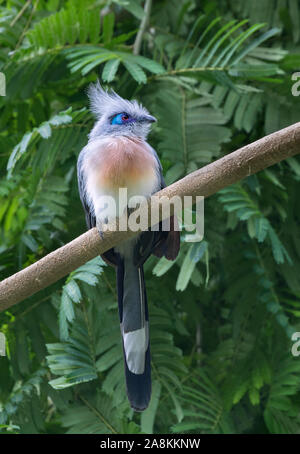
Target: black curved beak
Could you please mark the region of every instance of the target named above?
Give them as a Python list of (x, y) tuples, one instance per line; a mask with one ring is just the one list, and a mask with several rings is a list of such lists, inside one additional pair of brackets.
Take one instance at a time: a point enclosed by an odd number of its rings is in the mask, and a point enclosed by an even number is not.
[(139, 119), (140, 122), (153, 123), (157, 121), (158, 120), (154, 117), (150, 115), (145, 115)]

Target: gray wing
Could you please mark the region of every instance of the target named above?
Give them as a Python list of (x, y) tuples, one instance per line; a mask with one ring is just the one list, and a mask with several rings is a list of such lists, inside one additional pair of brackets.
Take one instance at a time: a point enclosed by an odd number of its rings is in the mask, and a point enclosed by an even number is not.
[(78, 182), (79, 194), (83, 207), (85, 214), (86, 222), (88, 229), (92, 229), (91, 228), (96, 226), (96, 219), (94, 215), (92, 215), (89, 205), (85, 196), (85, 189), (84, 191), (85, 184), (84, 175), (82, 169), (82, 163), (84, 154), (81, 152), (78, 158), (77, 165), (77, 174)]
[[(134, 263), (140, 267), (148, 257), (152, 254), (160, 258), (164, 256), (169, 260), (174, 260), (178, 255), (180, 247), (180, 232), (176, 229), (178, 225), (176, 216), (170, 216), (170, 231), (163, 231), (161, 222), (159, 231), (154, 231), (148, 230), (140, 235), (134, 250)], [(159, 190), (166, 187), (165, 181), (163, 175), (163, 171), (161, 163), (155, 150), (151, 147), (152, 152), (158, 164), (159, 178)]]
[(153, 154), (158, 164), (159, 176), (159, 180), (160, 188), (158, 189), (162, 189), (166, 187), (165, 181), (163, 175), (163, 171), (161, 163), (157, 154), (154, 148), (150, 147)]
[[(77, 165), (77, 173), (79, 193), (85, 214), (86, 222), (88, 229), (96, 227), (96, 217), (92, 213), (89, 205), (87, 200), (85, 196), (85, 180), (84, 175), (82, 169), (82, 163), (84, 156), (84, 152), (81, 152), (78, 158)], [(117, 266), (118, 262), (118, 256), (114, 253), (114, 249), (110, 249), (101, 255), (104, 261), (110, 265)]]

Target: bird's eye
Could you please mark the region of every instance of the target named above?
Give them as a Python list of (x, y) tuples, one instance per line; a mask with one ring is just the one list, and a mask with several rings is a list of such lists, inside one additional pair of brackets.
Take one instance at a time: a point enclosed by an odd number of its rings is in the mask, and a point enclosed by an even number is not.
[(130, 120), (130, 116), (126, 113), (120, 113), (116, 115), (111, 119), (111, 124), (114, 125), (121, 125), (129, 121)]

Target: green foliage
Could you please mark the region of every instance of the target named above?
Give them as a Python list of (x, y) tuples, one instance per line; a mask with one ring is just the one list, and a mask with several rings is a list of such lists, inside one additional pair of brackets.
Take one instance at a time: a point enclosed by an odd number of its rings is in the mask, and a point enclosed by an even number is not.
[(22, 383), (18, 383), (13, 391), (9, 397), (6, 401), (4, 406), (1, 410), (0, 418), (0, 423), (3, 424), (7, 422), (19, 409), (26, 395), (31, 396), (36, 393), (43, 379), (47, 372), (45, 368), (41, 368), (34, 372), (27, 380)]
[(190, 432), (199, 433), (196, 431), (200, 430), (205, 433), (230, 433), (233, 429), (233, 423), (230, 414), (224, 410), (222, 400), (218, 391), (215, 385), (205, 373), (197, 371), (197, 368), (195, 372), (189, 380), (189, 384), (183, 386), (182, 399), (186, 406), (184, 413), (184, 418), (183, 422), (178, 423), (172, 427), (172, 431), (176, 433)]
[[(291, 264), (291, 260), (285, 248), (268, 220), (259, 209), (256, 203), (251, 198), (241, 184), (235, 184), (220, 191), (221, 196), (219, 198), (225, 210), (229, 213), (231, 213), (231, 221), (235, 223), (234, 214), (238, 219), (240, 221), (247, 221), (247, 228), (250, 238), (255, 238), (260, 243), (264, 242), (266, 238), (269, 240), (275, 261), (279, 264), (284, 263), (286, 259)], [(268, 169), (265, 173), (270, 172)]]
[[(300, 164), (297, 156), (224, 189), (205, 201), (205, 230), (203, 242), (190, 243), (183, 230), (179, 257), (173, 262), (153, 257), (144, 265), (149, 304), (153, 389), (150, 406), (140, 415), (129, 408), (125, 390), (122, 351), (115, 285), (115, 271), (98, 257), (79, 268), (65, 278), (0, 315), (0, 329), (7, 337), (7, 357), (0, 357), (0, 433), (299, 433), (300, 361), (291, 354), (292, 332), (299, 331), (300, 204), (299, 199)], [(0, 272), (3, 279), (85, 232), (84, 216), (78, 194), (76, 172), (76, 158), (87, 141), (93, 122), (87, 103), (86, 88), (98, 78), (123, 96), (140, 100), (159, 120), (148, 140), (158, 152), (168, 184), (240, 147), (298, 120), (299, 102), (291, 93), (291, 74), (300, 67), (299, 6), (296, 1), (266, 0), (262, 2), (229, 1), (225, 2), (160, 0), (153, 2), (149, 25), (144, 35), (140, 55), (133, 55), (133, 46), (144, 12), (141, 0), (80, 0), (25, 2), (12, 0), (0, 3), (0, 70), (7, 78), (6, 96), (0, 98)]]
[[(54, 48), (67, 44), (71, 45), (77, 42), (82, 43), (86, 43), (87, 41), (98, 42), (100, 38), (100, 8), (93, 2), (82, 1), (66, 2), (66, 6), (56, 13), (52, 14), (37, 22), (27, 34), (29, 41), (34, 47), (49, 48)], [(103, 25), (103, 37), (107, 36), (107, 24), (108, 20), (106, 19)]]
[(74, 303), (77, 304), (82, 302), (82, 292), (77, 281), (84, 282), (90, 286), (94, 286), (97, 284), (98, 278), (101, 274), (103, 270), (102, 267), (105, 264), (100, 257), (96, 257), (96, 258), (88, 262), (70, 274), (65, 284), (62, 289), (61, 299), (59, 313), (59, 318), (60, 338), (63, 340), (68, 340), (69, 334), (69, 327), (68, 322), (72, 324), (75, 318)]

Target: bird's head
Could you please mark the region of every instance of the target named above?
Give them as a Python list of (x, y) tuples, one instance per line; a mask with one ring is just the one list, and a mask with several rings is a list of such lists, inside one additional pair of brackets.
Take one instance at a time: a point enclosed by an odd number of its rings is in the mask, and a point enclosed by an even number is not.
[(149, 114), (148, 110), (141, 105), (136, 101), (125, 100), (113, 91), (107, 91), (102, 88), (99, 82), (95, 84), (91, 84), (88, 90), (88, 94), (90, 101), (91, 109), (96, 116), (97, 121), (89, 136), (92, 140), (104, 135), (117, 136), (124, 136), (135, 137), (145, 139), (149, 133), (151, 124), (157, 120)]

